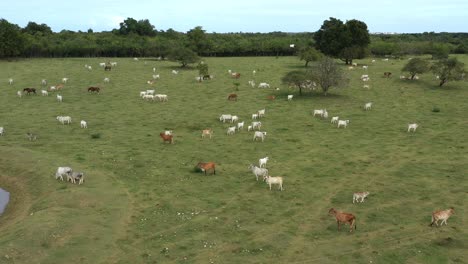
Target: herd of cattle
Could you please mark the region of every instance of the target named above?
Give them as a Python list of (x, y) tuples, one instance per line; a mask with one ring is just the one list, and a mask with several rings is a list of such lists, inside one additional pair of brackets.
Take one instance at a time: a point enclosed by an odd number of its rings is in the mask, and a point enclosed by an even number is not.
[[(269, 157), (259, 159), (259, 166), (252, 164), (248, 167), (255, 176), (257, 181), (261, 178), (272, 190), (272, 185), (278, 185), (279, 190), (283, 191), (283, 177), (273, 177), (269, 175), (269, 171), (266, 166)], [(266, 109), (262, 109), (252, 114), (252, 123), (247, 127), (247, 131), (253, 131), (253, 141), (259, 140), (264, 141), (268, 133), (260, 130), (263, 123), (259, 120), (265, 116)], [(84, 181), (84, 172), (75, 172), (69, 167), (58, 167), (54, 178), (64, 181), (64, 175), (68, 182), (82, 184)], [(339, 230), (341, 224), (349, 224), (351, 233), (356, 227), (356, 217), (350, 213), (346, 213), (330, 208), (329, 214), (335, 216)], [(245, 121), (239, 122), (239, 117), (231, 114), (220, 114), (219, 121), (224, 123), (228, 122), (232, 124), (237, 121), (237, 124), (227, 128), (226, 135), (232, 135), (244, 129)], [(438, 221), (447, 224), (447, 220), (454, 212), (454, 208), (432, 212), (432, 224), (438, 226)], [(147, 100), (157, 100), (163, 102), (168, 102), (168, 96), (164, 94), (155, 94), (155, 89), (150, 89), (140, 92), (140, 98)], [(216, 175), (216, 166), (215, 162), (200, 162), (195, 166), (206, 175), (208, 171)], [(41, 90), (42, 96), (48, 96), (49, 92), (59, 91), (63, 89), (69, 78), (63, 78), (61, 83), (54, 86), (50, 86), (48, 90)], [(167, 130), (159, 134), (163, 141), (174, 144), (174, 136), (173, 131)], [(338, 128), (342, 127), (346, 128), (351, 120), (340, 120), (338, 116), (334, 116), (330, 119), (332, 124), (337, 124)], [(357, 192), (353, 194), (353, 203), (357, 202), (362, 203), (369, 194), (369, 192)], [(328, 111), (325, 109), (314, 109), (312, 114), (323, 119), (328, 119)], [(18, 91), (17, 96), (21, 98), (24, 95), (36, 94), (36, 88), (24, 88), (22, 92)], [(71, 124), (71, 116), (57, 116), (57, 120), (62, 124)], [(116, 62), (99, 64), (105, 71), (109, 71), (118, 64)], [(201, 138), (208, 136), (211, 140), (214, 131), (210, 128), (202, 130)], [(232, 78), (239, 79), (242, 74), (229, 70), (228, 72)], [(418, 124), (414, 123), (408, 125), (408, 132), (417, 130)], [(160, 78), (159, 74), (154, 74), (152, 79), (146, 83), (153, 85), (156, 80)], [(100, 93), (100, 87), (89, 87), (86, 91)], [(230, 101), (237, 101), (237, 94), (229, 94), (227, 98)], [(368, 102), (362, 107), (367, 111), (372, 109), (372, 102)], [(270, 88), (269, 83), (259, 83), (258, 88)], [(366, 82), (370, 80), (369, 75), (365, 74), (361, 76), (361, 80)], [(87, 122), (81, 119), (80, 128), (87, 128)], [(212, 79), (211, 75), (206, 78), (196, 77), (197, 81)], [(34, 134), (28, 133), (29, 140), (36, 139)], [(3, 136), (5, 131), (4, 127), (0, 127), (0, 136)], [(57, 93), (57, 101), (62, 102), (63, 97)], [(392, 74), (386, 71), (383, 76), (389, 78)], [(92, 66), (85, 64), (85, 68), (91, 72)], [(288, 95), (286, 100), (291, 101), (294, 95)], [(47, 82), (45, 79), (41, 81), (41, 85), (46, 86)], [(11, 86), (13, 83), (13, 79), (9, 78), (8, 82)], [(249, 81), (249, 85), (256, 86), (254, 81)], [(171, 74), (178, 75), (178, 71), (173, 70)], [(354, 64), (348, 68), (352, 69), (358, 65)], [(367, 64), (362, 68), (367, 70)], [(105, 82), (111, 81), (106, 77)], [(251, 74), (256, 75), (255, 70)], [(152, 72), (156, 72), (155, 67)], [(316, 84), (311, 82), (311, 86)]]

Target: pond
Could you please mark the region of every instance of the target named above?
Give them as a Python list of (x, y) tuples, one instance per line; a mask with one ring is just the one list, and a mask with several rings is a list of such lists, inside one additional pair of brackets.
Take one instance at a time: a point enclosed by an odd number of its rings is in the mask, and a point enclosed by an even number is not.
[(0, 188), (0, 213), (1, 215), (4, 211), (9, 201), (9, 199), (10, 193)]

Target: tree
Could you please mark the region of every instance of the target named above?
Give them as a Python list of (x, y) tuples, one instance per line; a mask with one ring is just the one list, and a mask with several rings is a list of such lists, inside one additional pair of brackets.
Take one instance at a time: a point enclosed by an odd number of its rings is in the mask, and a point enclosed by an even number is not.
[(170, 60), (174, 61), (178, 61), (181, 65), (181, 67), (185, 67), (189, 64), (199, 61), (199, 58), (196, 53), (192, 50), (188, 48), (184, 47), (175, 47), (169, 52), (168, 57)]
[(40, 24), (40, 25), (34, 22), (29, 22), (25, 28), (24, 27), (23, 31), (32, 35), (39, 33), (45, 35), (52, 34), (52, 31), (50, 27), (45, 24)]
[(204, 76), (209, 75), (208, 66), (207, 64), (202, 61), (200, 61), (197, 66), (197, 68), (199, 72), (199, 82), (201, 82), (202, 81)]
[(311, 68), (310, 73), (311, 79), (315, 81), (322, 89), (325, 95), (327, 95), (328, 91), (331, 87), (343, 87), (348, 84), (349, 80), (344, 73), (342, 69), (336, 63), (332, 58), (328, 57), (324, 57), (315, 65)]
[(148, 19), (140, 20), (138, 21), (132, 18), (128, 18), (123, 21), (120, 23), (120, 27), (118, 31), (121, 35), (128, 35), (132, 33), (142, 36), (155, 36), (156, 32), (155, 33), (154, 27), (149, 21)]
[(414, 58), (410, 60), (409, 60), (407, 64), (403, 67), (402, 71), (405, 72), (409, 72), (411, 76), (411, 80), (413, 80), (416, 74), (422, 74), (429, 71), (430, 69), (429, 63), (427, 61), (420, 58)]
[(24, 38), (21, 33), (18, 25), (9, 23), (6, 19), (0, 19), (0, 58), (14, 57), (21, 55), (24, 45)]
[(289, 86), (292, 86), (299, 89), (299, 94), (302, 95), (302, 90), (305, 86), (303, 85), (307, 82), (308, 78), (308, 77), (305, 71), (290, 71), (281, 79), (282, 83)]
[(316, 44), (316, 48), (326, 55), (337, 58), (339, 58), (347, 64), (352, 64), (352, 60), (365, 56), (367, 48), (370, 42), (370, 38), (366, 23), (354, 19), (346, 22), (346, 25), (340, 20), (331, 17), (330, 20), (325, 20), (321, 27), (314, 35), (314, 39)]
[(314, 61), (316, 61), (321, 58), (322, 54), (314, 48), (312, 47), (307, 47), (309, 48), (302, 49), (299, 53), (299, 57), (301, 61), (305, 61), (305, 67), (307, 67), (309, 62)]
[(207, 53), (208, 51), (209, 45), (208, 40), (205, 33), (205, 29), (204, 31), (201, 26), (198, 26), (194, 28), (187, 32), (187, 36), (193, 48), (197, 53), (199, 55), (202, 53)]
[(449, 56), (450, 49), (447, 45), (440, 43), (436, 44), (431, 44), (431, 47), (429, 47), (429, 54), (431, 54), (433, 60), (447, 59)]
[(443, 85), (449, 81), (463, 80), (464, 74), (465, 74), (464, 63), (461, 62), (456, 59), (458, 58), (447, 58), (449, 59), (444, 59), (440, 60), (435, 64), (433, 65), (432, 70), (435, 75), (439, 76), (439, 87), (443, 86)]

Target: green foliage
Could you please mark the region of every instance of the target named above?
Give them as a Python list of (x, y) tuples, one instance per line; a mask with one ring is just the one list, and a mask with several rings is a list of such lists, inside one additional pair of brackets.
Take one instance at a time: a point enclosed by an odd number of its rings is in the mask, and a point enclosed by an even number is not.
[(140, 20), (138, 21), (132, 18), (128, 18), (123, 21), (120, 23), (120, 27), (118, 31), (119, 33), (123, 35), (136, 34), (142, 36), (155, 36), (156, 32), (155, 34), (154, 26), (150, 23), (148, 19)]
[(290, 86), (292, 86), (299, 89), (299, 92), (301, 96), (302, 94), (302, 90), (304, 87), (304, 85), (308, 79), (308, 74), (304, 71), (290, 71), (283, 76), (281, 80), (283, 84)]
[(206, 75), (209, 75), (209, 71), (208, 64), (203, 61), (200, 61), (197, 66), (197, 68), (199, 72), (199, 77), (202, 77)]
[(432, 111), (432, 112), (436, 112), (436, 113), (440, 112), (440, 108), (436, 106), (433, 106)]
[(190, 45), (193, 50), (197, 52), (197, 54), (208, 53), (210, 46), (209, 42), (205, 33), (205, 29), (204, 31), (201, 26), (198, 26), (193, 29), (187, 32), (187, 36), (189, 40)]
[(314, 35), (314, 41), (315, 39), (317, 49), (329, 56), (341, 59), (347, 63), (351, 64), (353, 59), (363, 58), (366, 54), (366, 50), (370, 42), (370, 38), (366, 23), (353, 19), (344, 23), (340, 20), (331, 17), (330, 20), (325, 20), (322, 26)]
[(429, 62), (423, 59), (419, 58), (414, 58), (410, 60), (409, 60), (407, 64), (402, 68), (402, 72), (409, 72), (411, 76), (411, 80), (413, 80), (416, 74), (422, 74), (427, 72), (431, 69), (430, 68)]
[(311, 79), (315, 81), (322, 89), (325, 95), (327, 95), (328, 91), (331, 87), (337, 87), (335, 88), (344, 87), (349, 83), (349, 80), (343, 71), (332, 58), (328, 57), (324, 57), (315, 65), (311, 68), (309, 73), (311, 77)]
[(32, 35), (37, 34), (49, 35), (53, 33), (50, 27), (46, 24), (40, 24), (40, 25), (34, 22), (29, 22), (26, 27), (22, 30), (24, 32)]
[(369, 49), (371, 53), (377, 56), (381, 56), (397, 54), (400, 50), (398, 45), (396, 43), (381, 41), (383, 40), (375, 40), (377, 41), (372, 41), (369, 46)]
[(430, 48), (429, 49), (428, 53), (432, 55), (432, 59), (434, 60), (447, 59), (449, 55), (450, 49), (448, 46), (442, 43), (432, 43)]
[(180, 63), (181, 67), (185, 67), (189, 64), (195, 63), (199, 61), (200, 59), (194, 51), (188, 48), (179, 46), (181, 47), (175, 47), (169, 52), (168, 57), (171, 61), (176, 61)]
[(322, 54), (314, 48), (312, 47), (308, 47), (304, 49), (302, 49), (299, 53), (299, 57), (301, 61), (305, 61), (305, 67), (307, 67), (309, 62), (319, 60), (322, 56)]
[(22, 50), (24, 45), (24, 38), (21, 34), (20, 29), (17, 25), (9, 23), (6, 19), (0, 19), (0, 58), (15, 57), (21, 55)]
[(453, 81), (462, 80), (466, 72), (464, 68), (464, 63), (460, 62), (457, 58), (449, 58), (440, 60), (432, 66), (432, 70), (435, 75), (439, 76), (439, 85), (440, 87), (449, 81)]

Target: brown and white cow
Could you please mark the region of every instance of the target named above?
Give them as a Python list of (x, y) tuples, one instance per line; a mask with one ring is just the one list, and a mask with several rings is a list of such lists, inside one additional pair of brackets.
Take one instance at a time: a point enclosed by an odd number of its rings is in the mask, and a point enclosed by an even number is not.
[(331, 208), (328, 213), (335, 216), (338, 227), (338, 230), (340, 230), (340, 224), (344, 224), (348, 223), (350, 226), (350, 232), (354, 231), (353, 230), (353, 225), (355, 230), (356, 228), (356, 218), (353, 214), (349, 213), (347, 213), (335, 210), (334, 208)]

